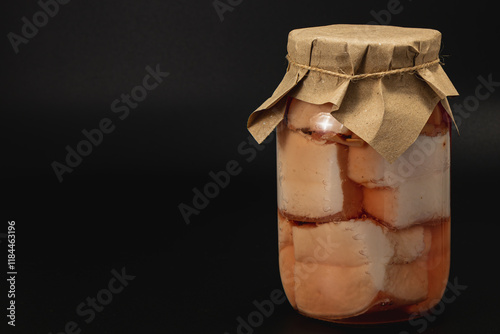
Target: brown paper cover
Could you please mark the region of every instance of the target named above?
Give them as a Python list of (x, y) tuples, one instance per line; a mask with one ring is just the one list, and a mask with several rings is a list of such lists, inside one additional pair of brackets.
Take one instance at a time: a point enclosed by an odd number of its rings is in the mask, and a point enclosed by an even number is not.
[[(247, 128), (259, 144), (267, 137), (284, 117), (286, 106), (286, 95), (314, 104), (332, 103), (332, 116), (368, 143), (388, 161), (392, 163), (415, 141), (439, 100), (453, 119), (446, 96), (456, 96), (458, 93), (439, 63), (435, 62), (439, 55), (441, 35), (437, 30), (388, 26), (354, 25), (331, 25), (327, 26), (298, 29), (290, 32), (288, 40), (288, 55), (292, 61), (289, 65), (284, 77), (272, 96), (268, 99), (249, 116)], [(351, 76), (363, 74), (384, 72), (400, 69), (405, 69), (403, 73), (382, 75), (360, 79), (341, 77), (322, 72), (315, 69), (324, 70)], [(407, 69), (431, 62), (432, 65), (411, 71)], [(293, 63), (309, 66), (313, 69), (297, 66)]]

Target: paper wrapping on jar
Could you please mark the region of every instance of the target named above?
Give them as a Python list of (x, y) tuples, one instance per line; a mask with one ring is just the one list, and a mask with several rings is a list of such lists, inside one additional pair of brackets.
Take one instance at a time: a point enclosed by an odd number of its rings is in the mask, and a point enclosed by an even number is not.
[[(431, 114), (436, 104), (440, 101), (452, 119), (454, 119), (446, 97), (459, 95), (438, 61), (441, 37), (440, 32), (430, 29), (408, 28), (385, 26), (355, 25), (332, 25), (328, 26), (299, 29), (290, 32), (288, 42), (288, 51), (289, 63), (285, 76), (271, 97), (249, 116), (247, 128), (259, 144), (270, 134), (283, 118), (285, 113), (287, 96), (293, 97), (314, 104), (332, 103), (332, 116), (368, 143), (388, 161), (392, 163), (415, 141)], [(374, 76), (360, 77), (367, 74), (379, 74)], [(402, 73), (391, 73), (398, 70)]]

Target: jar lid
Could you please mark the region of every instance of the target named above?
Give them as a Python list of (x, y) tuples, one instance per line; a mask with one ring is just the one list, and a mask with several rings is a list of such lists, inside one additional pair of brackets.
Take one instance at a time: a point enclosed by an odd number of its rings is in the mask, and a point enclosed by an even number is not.
[(260, 144), (283, 118), (286, 107), (286, 95), (314, 104), (332, 103), (332, 116), (368, 143), (388, 161), (393, 162), (415, 141), (439, 100), (453, 119), (446, 97), (459, 95), (441, 66), (439, 55), (441, 34), (438, 30), (389, 26), (357, 25), (330, 25), (326, 26), (300, 29), (291, 31), (288, 38), (288, 56), (289, 64), (285, 76), (271, 97), (250, 115), (247, 126), (250, 132)]

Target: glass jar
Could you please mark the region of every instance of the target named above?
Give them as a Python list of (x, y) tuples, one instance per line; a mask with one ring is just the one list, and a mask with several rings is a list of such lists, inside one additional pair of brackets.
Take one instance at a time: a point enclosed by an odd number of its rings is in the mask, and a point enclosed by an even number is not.
[(415, 142), (394, 163), (389, 163), (368, 144), (331, 116), (332, 104), (315, 105), (288, 96), (284, 118), (277, 126), (277, 168), (279, 255), (279, 267), (284, 289), (291, 305), (303, 315), (324, 320), (345, 323), (376, 323), (409, 320), (430, 309), (440, 301), (447, 283), (450, 259), (450, 138), (451, 120), (441, 103), (437, 104)]
[(447, 284), (450, 261), (450, 133), (453, 116), (447, 97), (459, 95), (442, 67), (439, 56), (441, 35), (437, 30), (388, 26), (344, 25), (332, 25), (292, 30), (288, 36), (287, 57), (289, 63), (284, 77), (272, 95), (249, 116), (247, 128), (259, 144), (276, 128), (277, 134), (277, 170), (279, 249), (279, 265), (283, 286), (291, 305), (302, 314), (327, 321), (364, 324), (403, 321), (420, 316), (439, 302)]

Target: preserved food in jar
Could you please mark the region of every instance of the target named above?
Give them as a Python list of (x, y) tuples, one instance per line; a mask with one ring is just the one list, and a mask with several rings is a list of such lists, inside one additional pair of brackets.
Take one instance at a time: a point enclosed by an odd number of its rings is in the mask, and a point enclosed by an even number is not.
[(391, 165), (365, 142), (332, 117), (330, 105), (313, 105), (291, 97), (284, 120), (277, 126), (277, 159), (279, 247), (279, 265), (285, 291), (292, 306), (302, 313), (312, 317), (343, 322), (380, 322), (405, 320), (414, 312), (427, 310), (439, 302), (446, 286), (449, 268), (450, 230), (449, 172), (450, 168), (450, 118), (439, 103), (416, 141)]
[(271, 97), (250, 115), (247, 127), (259, 144), (275, 129), (277, 133), (277, 173), (279, 268), (284, 290), (292, 307), (305, 316), (341, 323), (381, 323), (407, 320), (421, 315), (439, 302), (447, 284), (450, 261), (450, 154), (452, 113), (446, 97), (458, 94), (440, 65), (439, 54), (441, 34), (435, 30), (381, 26), (334, 25), (293, 30), (289, 35), (287, 58), (290, 64), (282, 81)]

